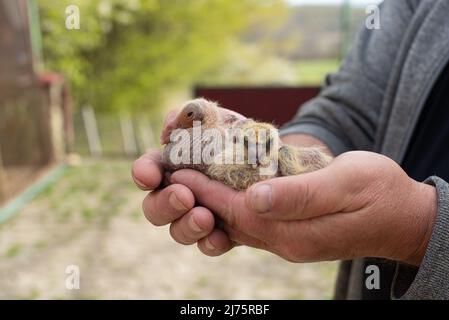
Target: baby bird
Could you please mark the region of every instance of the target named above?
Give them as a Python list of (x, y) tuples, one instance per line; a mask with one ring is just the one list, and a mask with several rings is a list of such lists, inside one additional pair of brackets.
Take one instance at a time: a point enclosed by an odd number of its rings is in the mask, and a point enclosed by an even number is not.
[(187, 168), (197, 170), (212, 178), (240, 191), (245, 190), (254, 183), (274, 177), (296, 175), (313, 171), (323, 168), (333, 159), (318, 147), (300, 148), (282, 144), (279, 137), (277, 128), (270, 124), (252, 120), (235, 113), (227, 113), (223, 115), (216, 103), (203, 99), (196, 99), (186, 103), (176, 117), (168, 122), (161, 136), (161, 142), (165, 144), (162, 156), (162, 162), (166, 170), (170, 172)]

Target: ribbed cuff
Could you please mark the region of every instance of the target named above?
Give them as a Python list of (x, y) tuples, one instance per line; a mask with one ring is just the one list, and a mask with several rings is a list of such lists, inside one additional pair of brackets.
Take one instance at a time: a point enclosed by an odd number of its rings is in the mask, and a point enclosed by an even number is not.
[[(418, 270), (414, 272), (412, 267), (398, 263), (395, 277), (392, 288), (392, 298), (397, 299), (415, 300), (420, 299), (449, 299), (449, 184), (443, 180), (437, 177), (430, 177), (424, 183), (435, 186), (437, 191), (438, 201), (438, 210), (436, 220), (430, 241), (421, 265)], [(408, 283), (408, 279), (411, 284), (408, 288), (404, 288), (404, 283)], [(410, 278), (415, 274), (414, 279)]]

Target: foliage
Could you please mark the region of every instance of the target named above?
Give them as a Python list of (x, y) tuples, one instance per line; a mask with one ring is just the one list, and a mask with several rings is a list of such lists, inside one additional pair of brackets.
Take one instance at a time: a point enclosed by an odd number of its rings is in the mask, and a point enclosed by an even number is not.
[[(117, 111), (121, 110), (134, 111), (157, 106), (164, 90), (196, 82), (225, 61), (232, 42), (239, 36), (240, 32), (252, 24), (259, 23), (263, 18), (283, 11), (283, 2), (279, 0), (143, 0), (38, 0), (43, 37), (44, 59), (46, 68), (64, 73), (71, 85), (77, 105), (91, 104), (95, 109), (103, 111)], [(65, 8), (73, 4), (80, 8), (81, 30), (67, 30), (65, 26)]]
[(334, 59), (332, 60), (300, 60), (295, 63), (296, 67), (297, 81), (300, 85), (307, 86), (314, 86), (322, 84), (327, 74), (335, 72), (339, 69), (339, 65), (340, 63), (338, 59)]
[(298, 80), (297, 69), (294, 63), (286, 59), (281, 58), (262, 46), (260, 42), (250, 43), (235, 42), (233, 45), (234, 50), (228, 53), (224, 64), (218, 66), (211, 74), (207, 75), (200, 80), (198, 84), (205, 85), (212, 85), (225, 86), (231, 84), (235, 86), (294, 85), (298, 85)]

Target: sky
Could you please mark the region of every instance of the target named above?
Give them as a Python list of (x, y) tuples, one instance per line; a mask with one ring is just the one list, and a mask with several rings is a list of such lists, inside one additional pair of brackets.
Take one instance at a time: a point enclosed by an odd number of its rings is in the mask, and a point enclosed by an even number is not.
[[(338, 5), (342, 3), (344, 1), (340, 0), (285, 0), (289, 3), (295, 5)], [(377, 4), (383, 1), (379, 0), (351, 0), (351, 4), (355, 6), (363, 6), (371, 4)]]

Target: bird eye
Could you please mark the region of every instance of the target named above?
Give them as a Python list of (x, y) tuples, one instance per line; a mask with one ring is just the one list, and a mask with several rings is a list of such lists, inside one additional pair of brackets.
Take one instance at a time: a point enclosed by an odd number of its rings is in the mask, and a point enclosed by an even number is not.
[(187, 117), (192, 118), (193, 116), (193, 112), (192, 111), (187, 113)]

